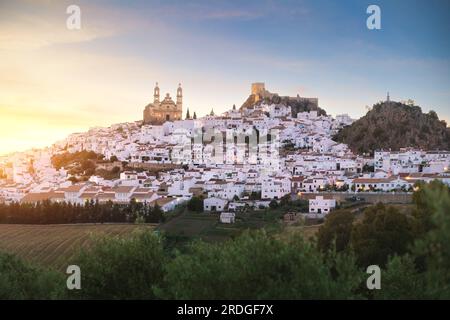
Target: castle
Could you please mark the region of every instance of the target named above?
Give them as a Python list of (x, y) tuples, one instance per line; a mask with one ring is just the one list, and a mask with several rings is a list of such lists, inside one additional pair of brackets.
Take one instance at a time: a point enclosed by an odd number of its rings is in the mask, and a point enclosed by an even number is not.
[(283, 100), (285, 100), (287, 104), (291, 105), (294, 104), (299, 104), (308, 105), (312, 108), (318, 108), (318, 98), (311, 98), (301, 97), (298, 93), (296, 97), (284, 96), (280, 96), (276, 93), (272, 93), (265, 89), (265, 83), (261, 82), (251, 83), (251, 92), (248, 98), (241, 107), (240, 110), (243, 110), (247, 108), (252, 107), (256, 104), (261, 101), (268, 100), (273, 102), (271, 103), (278, 103)]
[(258, 83), (252, 83), (251, 88), (251, 95), (254, 95), (255, 99), (255, 102), (259, 101), (260, 99), (269, 98), (271, 99), (274, 95), (275, 94), (271, 93), (265, 89), (265, 83), (261, 82), (256, 82)]
[(157, 82), (154, 91), (154, 101), (146, 106), (143, 113), (143, 120), (144, 124), (160, 125), (167, 121), (173, 121), (182, 119), (182, 89), (180, 83), (177, 91), (177, 95), (176, 104), (171, 98), (169, 93), (166, 94), (164, 100), (160, 101), (160, 90)]

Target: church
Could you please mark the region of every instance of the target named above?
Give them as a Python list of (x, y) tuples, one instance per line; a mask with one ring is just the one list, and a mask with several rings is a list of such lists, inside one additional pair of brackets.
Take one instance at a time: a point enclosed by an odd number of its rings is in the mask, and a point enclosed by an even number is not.
[(172, 99), (169, 93), (167, 93), (164, 99), (160, 102), (160, 90), (157, 82), (154, 91), (154, 101), (146, 106), (143, 113), (143, 120), (144, 124), (160, 125), (167, 121), (173, 121), (182, 119), (182, 90), (180, 83), (177, 90), (176, 104)]

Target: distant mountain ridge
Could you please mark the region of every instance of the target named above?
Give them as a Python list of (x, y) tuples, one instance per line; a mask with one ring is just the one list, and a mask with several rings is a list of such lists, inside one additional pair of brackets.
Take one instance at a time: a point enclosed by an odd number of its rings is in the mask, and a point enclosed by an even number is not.
[(403, 103), (390, 101), (385, 101), (374, 105), (372, 109), (364, 116), (349, 126), (343, 128), (332, 138), (336, 141), (348, 144), (352, 151), (359, 153), (367, 152), (372, 153), (378, 149), (385, 149), (398, 150), (403, 147), (411, 147), (420, 148), (426, 150), (450, 150), (450, 129), (444, 120), (440, 120), (435, 112), (423, 113), (419, 106), (409, 105)]

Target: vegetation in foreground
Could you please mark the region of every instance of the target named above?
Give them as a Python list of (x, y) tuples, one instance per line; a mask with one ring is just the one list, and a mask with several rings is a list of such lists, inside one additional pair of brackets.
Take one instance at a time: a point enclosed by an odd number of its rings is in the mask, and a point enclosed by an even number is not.
[[(262, 230), (246, 232), (232, 240), (219, 243), (192, 242), (182, 251), (169, 245), (165, 237), (146, 231), (137, 231), (129, 238), (115, 237), (100, 240), (89, 250), (81, 253), (70, 262), (81, 267), (82, 290), (68, 291), (65, 287), (64, 275), (50, 270), (39, 269), (10, 255), (2, 255), (0, 261), (0, 297), (12, 299), (19, 298), (146, 299), (370, 299), (450, 299), (450, 193), (448, 187), (435, 182), (427, 186), (421, 186), (414, 196), (415, 209), (412, 215), (401, 218), (391, 208), (380, 205), (369, 208), (362, 220), (350, 225), (351, 218), (346, 216), (341, 219), (328, 219), (319, 232), (317, 240), (306, 241), (300, 235), (287, 239), (281, 239)], [(365, 283), (368, 276), (365, 271), (368, 263), (381, 265), (381, 290), (368, 290)]]

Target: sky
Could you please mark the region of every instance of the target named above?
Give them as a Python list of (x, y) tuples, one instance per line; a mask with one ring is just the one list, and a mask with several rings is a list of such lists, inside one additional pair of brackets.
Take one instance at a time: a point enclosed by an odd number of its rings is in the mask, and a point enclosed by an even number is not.
[[(318, 97), (320, 106), (333, 115), (346, 113), (355, 118), (363, 116), (372, 105), (385, 98), (388, 90), (393, 101), (412, 99), (426, 112), (434, 109), (440, 117), (450, 123), (450, 0), (390, 0), (386, 1), (344, 0), (336, 1), (276, 0), (132, 1), (100, 0), (94, 1), (0, 0), (0, 154), (50, 145), (74, 132), (81, 132), (96, 126), (108, 126), (114, 123), (141, 120), (144, 106), (152, 101), (155, 82), (159, 82), (161, 94), (169, 93), (174, 97), (179, 82), (183, 87), (183, 106), (201, 117), (212, 110), (219, 113), (242, 104), (249, 95), (251, 82), (265, 82), (267, 90), (284, 95)], [(367, 7), (373, 3), (381, 8), (381, 30), (369, 30), (366, 25)], [(81, 8), (81, 30), (70, 30), (66, 27), (67, 7), (74, 4)]]

